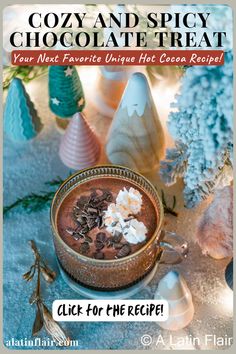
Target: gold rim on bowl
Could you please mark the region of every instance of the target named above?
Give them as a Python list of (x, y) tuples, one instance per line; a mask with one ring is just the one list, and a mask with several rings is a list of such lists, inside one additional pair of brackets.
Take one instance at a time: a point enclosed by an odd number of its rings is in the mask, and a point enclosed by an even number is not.
[[(60, 243), (65, 246), (68, 251), (83, 260), (88, 262), (92, 262), (97, 264), (120, 263), (126, 262), (128, 260), (135, 257), (149, 247), (158, 235), (162, 225), (163, 221), (164, 212), (161, 200), (159, 195), (157, 191), (151, 182), (145, 177), (139, 173), (131, 169), (124, 166), (118, 165), (98, 165), (80, 170), (71, 175), (67, 178), (62, 183), (55, 193), (55, 194), (51, 203), (50, 214), (50, 218), (53, 231), (54, 234), (57, 238)], [(80, 175), (87, 171), (98, 169), (108, 169), (112, 169), (110, 168), (125, 170), (132, 174), (137, 176), (142, 179), (148, 184), (155, 196), (158, 201), (159, 210), (159, 220), (155, 230), (150, 238), (140, 249), (133, 253), (125, 257), (117, 259), (104, 260), (99, 260), (94, 258), (88, 257), (79, 253), (74, 250), (69, 246), (64, 241), (60, 236), (55, 225), (56, 213), (54, 219), (53, 212), (53, 208), (59, 194), (63, 188), (67, 183), (78, 175)], [(87, 181), (86, 179), (73, 185), (73, 189), (77, 186)], [(124, 176), (110, 176), (112, 178), (124, 179)], [(69, 194), (70, 190), (69, 189), (60, 202), (61, 205), (63, 199)], [(88, 180), (96, 179), (96, 174), (91, 178)], [(99, 177), (107, 177), (104, 175), (100, 175)], [(131, 179), (128, 180), (135, 184)]]

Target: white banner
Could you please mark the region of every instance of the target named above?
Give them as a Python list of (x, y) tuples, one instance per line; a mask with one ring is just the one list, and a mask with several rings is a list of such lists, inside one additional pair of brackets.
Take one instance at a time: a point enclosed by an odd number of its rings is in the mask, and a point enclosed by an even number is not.
[(52, 312), (54, 320), (59, 321), (95, 322), (99, 321), (103, 322), (118, 321), (159, 321), (166, 321), (168, 318), (168, 303), (164, 300), (57, 300), (53, 302)]

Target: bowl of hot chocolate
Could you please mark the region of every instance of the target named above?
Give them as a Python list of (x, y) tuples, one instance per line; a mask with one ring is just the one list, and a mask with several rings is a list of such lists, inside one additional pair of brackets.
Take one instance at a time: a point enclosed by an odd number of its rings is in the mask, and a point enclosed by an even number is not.
[(108, 291), (122, 289), (133, 285), (144, 278), (153, 268), (160, 259), (163, 249), (161, 242), (161, 235), (163, 219), (163, 209), (161, 201), (155, 188), (145, 177), (125, 167), (109, 165), (89, 168), (81, 171), (69, 177), (61, 186), (55, 194), (51, 207), (51, 220), (55, 250), (60, 268), (75, 282), (81, 285), (92, 289)]

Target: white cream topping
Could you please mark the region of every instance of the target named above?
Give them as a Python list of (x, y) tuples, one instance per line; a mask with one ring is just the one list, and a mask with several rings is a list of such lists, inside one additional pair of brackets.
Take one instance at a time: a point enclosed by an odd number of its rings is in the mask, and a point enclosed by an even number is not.
[(142, 196), (139, 191), (132, 187), (128, 190), (125, 188), (122, 189), (124, 190), (120, 190), (117, 196), (116, 201), (117, 205), (121, 205), (123, 208), (127, 209), (128, 214), (132, 214), (134, 215), (140, 212), (141, 211), (142, 201)]
[(147, 229), (143, 222), (141, 222), (134, 218), (128, 222), (127, 222), (125, 227), (123, 230), (123, 235), (126, 240), (130, 243), (135, 244), (142, 242), (146, 239)]
[(124, 219), (128, 217), (128, 213), (127, 210), (120, 205), (118, 205), (114, 203), (113, 203), (109, 205), (107, 210), (105, 211), (104, 220), (106, 226), (111, 226), (116, 223), (122, 223)]
[(131, 187), (128, 191), (125, 187), (124, 189), (119, 191), (116, 199), (116, 203), (111, 203), (105, 212), (104, 216), (104, 220), (107, 231), (114, 235), (116, 231), (122, 233), (124, 237), (129, 243), (136, 244), (144, 241), (147, 233), (147, 229), (143, 222), (138, 221), (137, 219), (133, 217), (129, 218), (130, 215), (134, 215), (138, 214), (141, 210), (142, 204), (142, 196), (139, 191)]

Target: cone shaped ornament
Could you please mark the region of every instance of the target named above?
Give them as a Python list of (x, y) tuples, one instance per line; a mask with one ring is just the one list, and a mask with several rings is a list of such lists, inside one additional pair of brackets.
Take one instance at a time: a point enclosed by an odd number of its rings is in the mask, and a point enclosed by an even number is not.
[(155, 294), (155, 299), (162, 300), (167, 300), (169, 307), (169, 316), (167, 320), (159, 323), (160, 327), (169, 330), (179, 330), (185, 327), (193, 320), (194, 310), (191, 293), (183, 277), (179, 273), (174, 271), (171, 271), (163, 277), (159, 282), (157, 290)]
[(83, 88), (77, 71), (74, 66), (50, 66), (49, 69), (49, 106), (51, 110), (54, 114), (60, 118), (71, 118), (73, 114), (84, 109), (85, 103)]
[(25, 141), (34, 138), (41, 130), (43, 126), (38, 115), (33, 103), (28, 95), (22, 82), (19, 78), (14, 78), (11, 83), (9, 89), (6, 101), (4, 112), (4, 130), (7, 135), (13, 140), (18, 141)]
[(108, 136), (106, 147), (106, 151), (108, 158), (112, 163), (126, 166), (143, 173), (156, 169), (159, 162), (164, 156), (164, 151), (165, 147), (163, 130), (156, 110), (147, 80), (144, 74), (140, 73), (134, 73), (129, 80), (119, 106), (115, 114)]
[[(105, 66), (101, 66), (99, 75), (96, 83), (96, 87), (95, 94), (93, 100), (94, 105), (96, 106), (100, 113), (104, 115), (112, 118), (120, 102), (123, 93), (127, 83), (128, 79), (133, 71), (132, 67), (119, 65), (114, 66), (110, 65)], [(124, 49), (125, 43), (125, 37), (120, 34), (128, 30), (125, 28), (126, 24), (126, 16), (129, 11), (125, 5), (116, 5), (114, 9), (113, 13), (115, 17), (120, 18), (120, 26), (114, 23), (111, 29), (108, 27), (104, 28), (104, 39), (105, 43), (108, 43), (108, 47), (112, 50), (119, 50), (120, 47)], [(118, 46), (117, 48), (109, 47), (109, 39), (111, 35), (115, 36)]]
[(96, 93), (94, 96), (93, 103), (99, 111), (100, 113), (104, 115), (112, 118), (118, 106), (120, 101), (129, 77), (130, 75), (130, 69), (126, 67), (109, 66), (100, 67), (100, 71), (96, 85)]
[(97, 137), (89, 125), (86, 121), (83, 114), (78, 112), (72, 118), (62, 138), (59, 151), (59, 155), (63, 163), (68, 167), (77, 170), (86, 168), (95, 165), (99, 159), (100, 155), (101, 148), (100, 143)]

